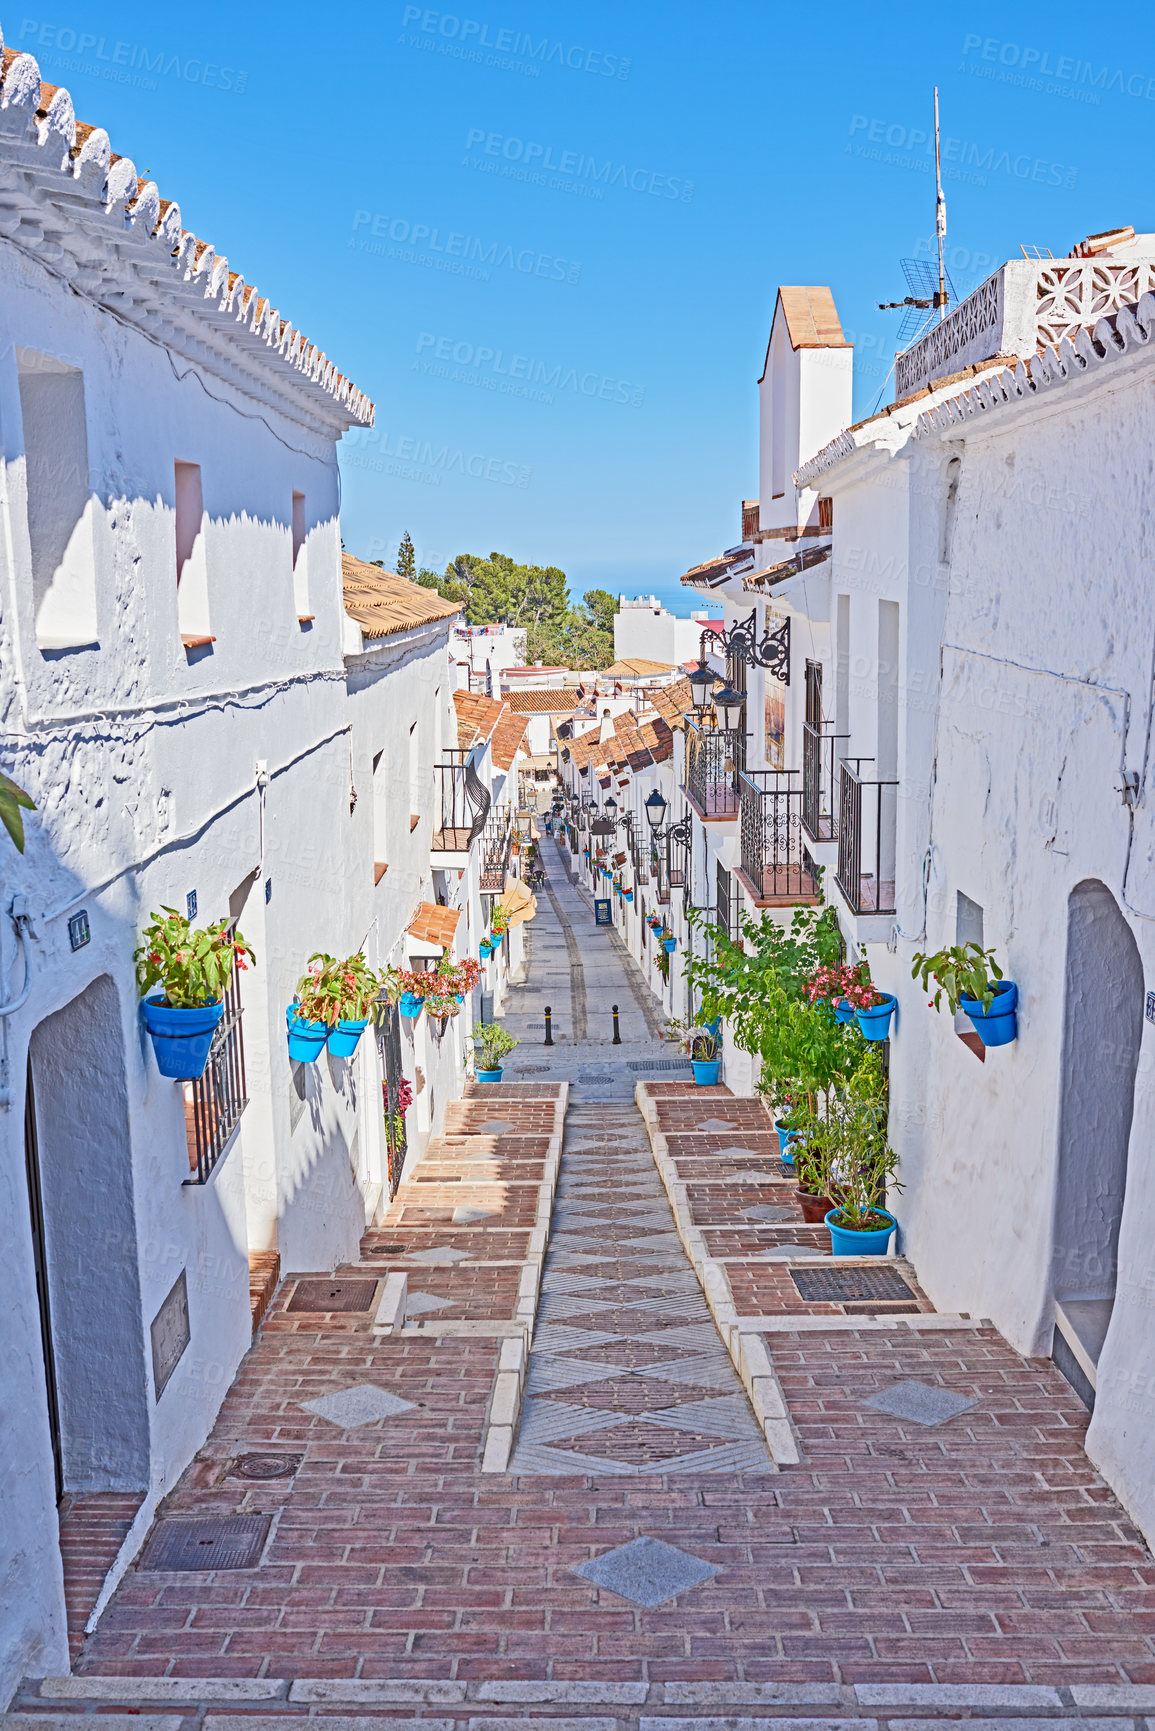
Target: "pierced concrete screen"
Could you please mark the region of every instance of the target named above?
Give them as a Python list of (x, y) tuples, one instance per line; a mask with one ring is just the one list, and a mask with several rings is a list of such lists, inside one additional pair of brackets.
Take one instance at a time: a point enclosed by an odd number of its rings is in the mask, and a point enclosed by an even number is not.
[(186, 1274), (183, 1269), (158, 1311), (151, 1325), (151, 1340), (155, 1397), (158, 1402), (190, 1341), (190, 1329)]

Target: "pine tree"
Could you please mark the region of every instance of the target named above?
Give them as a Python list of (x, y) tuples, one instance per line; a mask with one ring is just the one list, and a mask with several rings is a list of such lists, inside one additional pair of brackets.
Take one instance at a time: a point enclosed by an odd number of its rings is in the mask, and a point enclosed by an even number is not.
[(406, 531), (400, 544), (397, 556), (397, 574), (410, 581), (415, 581), (417, 576), (415, 552), (410, 533)]

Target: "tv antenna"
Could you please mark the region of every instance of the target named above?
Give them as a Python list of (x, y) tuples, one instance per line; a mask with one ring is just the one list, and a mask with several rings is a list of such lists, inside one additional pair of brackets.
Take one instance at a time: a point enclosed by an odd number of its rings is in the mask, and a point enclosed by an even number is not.
[(910, 292), (900, 301), (879, 304), (879, 310), (904, 309), (896, 336), (899, 349), (904, 348), (932, 325), (936, 311), (939, 323), (944, 319), (949, 305), (958, 298), (945, 267), (944, 246), (946, 231), (946, 205), (942, 187), (938, 87), (934, 87), (934, 133), (936, 184), (935, 224), (937, 247), (937, 279), (932, 261), (925, 259), (901, 259), (900, 264)]

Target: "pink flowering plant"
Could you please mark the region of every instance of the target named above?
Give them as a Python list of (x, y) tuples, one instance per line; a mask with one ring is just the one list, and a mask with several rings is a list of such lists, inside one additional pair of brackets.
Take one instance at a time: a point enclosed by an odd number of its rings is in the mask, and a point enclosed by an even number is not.
[(238, 931), (228, 932), (229, 921), (221, 920), (204, 928), (194, 929), (188, 919), (173, 908), (163, 907), (142, 931), (142, 941), (134, 956), (139, 986), (145, 997), (157, 986), (163, 987), (165, 1007), (177, 1009), (196, 1008), (219, 1002), (232, 974), (233, 964), (243, 971), (254, 954)]
[(296, 988), (300, 1019), (310, 1022), (323, 1022), (332, 1028), (342, 1021), (360, 1021), (368, 1018), (381, 990), (381, 979), (359, 954), (338, 960), (320, 951), (312, 957)]
[(853, 1009), (866, 1009), (874, 1006), (882, 1001), (882, 996), (875, 988), (870, 978), (869, 966), (864, 960), (853, 966), (843, 964), (820, 967), (803, 989), (811, 1003), (822, 1001), (835, 1005), (844, 998)]

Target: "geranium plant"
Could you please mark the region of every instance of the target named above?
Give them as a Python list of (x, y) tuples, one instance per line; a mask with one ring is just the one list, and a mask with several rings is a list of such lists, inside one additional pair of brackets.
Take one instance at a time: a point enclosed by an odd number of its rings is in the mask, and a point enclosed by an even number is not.
[(339, 960), (319, 951), (311, 957), (306, 971), (296, 983), (300, 1019), (307, 1022), (323, 1022), (332, 1027), (343, 1021), (362, 1021), (368, 1018), (381, 990), (381, 980), (360, 954)]
[(157, 985), (163, 988), (165, 1007), (176, 1009), (190, 1009), (220, 1002), (234, 965), (243, 970), (254, 954), (238, 931), (228, 932), (228, 921), (222, 920), (203, 928), (193, 928), (189, 920), (174, 909), (165, 906), (142, 931), (142, 941), (134, 956), (141, 995), (147, 996)]
[(490, 931), (498, 937), (502, 937), (509, 928), (509, 914), (501, 902), (495, 901), (492, 907), (490, 922)]
[(995, 950), (985, 950), (976, 942), (972, 941), (963, 946), (950, 946), (931, 953), (916, 953), (912, 959), (912, 978), (920, 981), (923, 989), (929, 991), (931, 979), (935, 984), (934, 997), (930, 1002), (937, 1011), (945, 995), (951, 1014), (957, 1012), (961, 998), (982, 1002), (984, 1014), (988, 1012), (996, 994), (996, 985), (1003, 979), (1002, 971), (994, 961)]
[(853, 966), (845, 964), (821, 967), (804, 988), (811, 1003), (822, 1001), (835, 1004), (845, 999), (852, 1008), (870, 1008), (883, 1001), (883, 994), (879, 993), (871, 981), (869, 966), (865, 960)]

